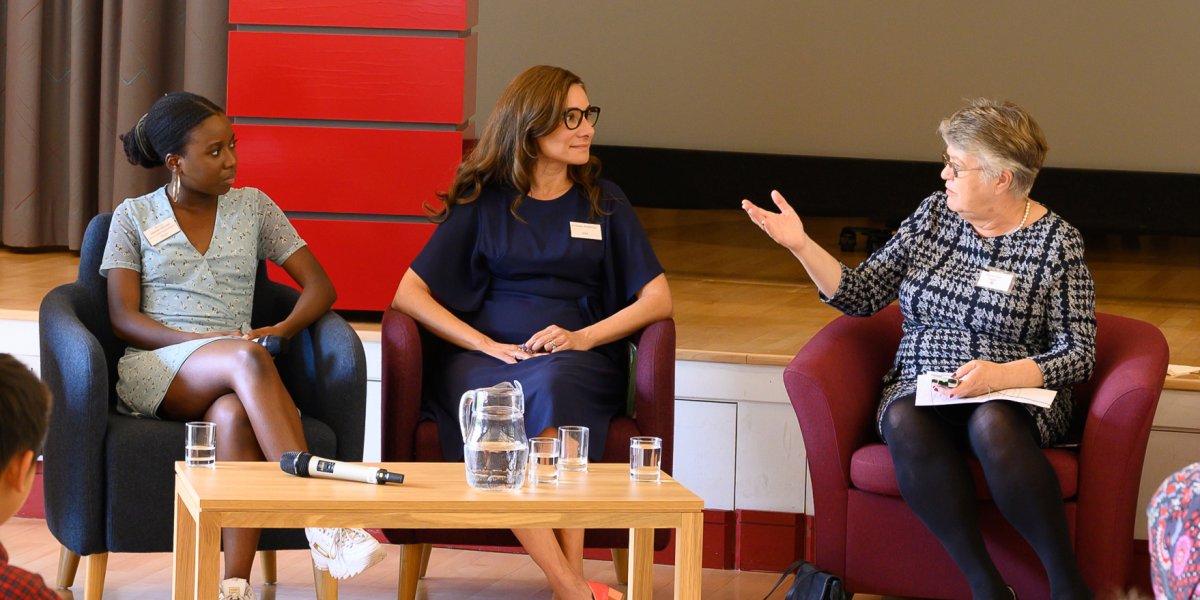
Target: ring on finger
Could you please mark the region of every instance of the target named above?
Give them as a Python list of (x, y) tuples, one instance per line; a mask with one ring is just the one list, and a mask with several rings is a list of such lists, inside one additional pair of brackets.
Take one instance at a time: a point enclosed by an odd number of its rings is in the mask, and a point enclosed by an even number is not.
[(547, 344), (547, 348), (552, 352), (557, 348), (557, 346), (554, 342), (550, 342)]

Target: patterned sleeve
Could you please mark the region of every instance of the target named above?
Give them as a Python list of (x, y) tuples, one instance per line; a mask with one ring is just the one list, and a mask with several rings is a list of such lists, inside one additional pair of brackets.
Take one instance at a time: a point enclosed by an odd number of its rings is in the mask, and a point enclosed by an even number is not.
[(1094, 284), (1084, 259), (1083, 243), (1078, 231), (1064, 223), (1055, 236), (1061, 245), (1058, 269), (1047, 296), (1046, 318), (1049, 347), (1046, 352), (1031, 357), (1043, 374), (1045, 387), (1049, 389), (1062, 389), (1090, 378), (1095, 364), (1096, 329)]
[(841, 278), (838, 288), (832, 296), (819, 295), (822, 301), (850, 316), (864, 316), (873, 314), (887, 306), (897, 297), (900, 284), (907, 269), (911, 249), (927, 227), (931, 217), (933, 203), (938, 200), (936, 195), (925, 200), (912, 215), (906, 218), (891, 239), (854, 269), (841, 264)]
[(107, 277), (108, 271), (113, 268), (126, 268), (141, 273), (141, 236), (136, 223), (130, 211), (131, 202), (127, 200), (121, 203), (115, 210), (110, 223), (110, 227), (105, 249), (99, 271), (101, 276)]
[(264, 193), (258, 190), (254, 190), (258, 197), (258, 209), (260, 217), (260, 223), (258, 241), (258, 260), (267, 259), (281, 266), (292, 254), (306, 244), (279, 207)]

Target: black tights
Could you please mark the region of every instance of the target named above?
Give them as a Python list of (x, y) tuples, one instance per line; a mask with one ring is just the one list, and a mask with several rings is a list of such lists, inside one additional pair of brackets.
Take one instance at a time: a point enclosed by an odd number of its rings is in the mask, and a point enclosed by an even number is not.
[[(882, 427), (895, 467), (901, 495), (926, 527), (936, 536), (968, 580), (974, 598), (1010, 598), (1007, 588), (985, 547), (978, 521), (973, 481), (956, 439), (965, 441), (981, 464), (994, 502), (1005, 517), (1032, 546), (1048, 573), (1052, 599), (1091, 598), (1075, 561), (1057, 477), (1039, 447), (1033, 418), (1019, 405), (998, 401), (947, 408), (916, 407), (913, 395), (891, 402), (884, 414)], [(936, 411), (961, 415), (965, 425), (960, 426)], [(959, 427), (965, 427), (965, 436), (954, 437)]]

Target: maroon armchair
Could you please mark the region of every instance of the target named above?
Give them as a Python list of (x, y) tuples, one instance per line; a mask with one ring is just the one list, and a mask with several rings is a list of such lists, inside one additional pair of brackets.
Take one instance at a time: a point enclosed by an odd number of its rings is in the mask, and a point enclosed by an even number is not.
[[(423, 356), (422, 338), (431, 335), (405, 314), (389, 309), (384, 313), (382, 331), (382, 460), (387, 461), (414, 462), (443, 462), (438, 429), (433, 420), (421, 420)], [(652, 323), (635, 336), (636, 363), (633, 367), (635, 412), (633, 416), (618, 415), (610, 424), (602, 462), (628, 463), (630, 437), (643, 435), (660, 437), (663, 441), (662, 469), (671, 473), (673, 451), (675, 327), (672, 319)], [(509, 530), (383, 530), (390, 543), (402, 544), (399, 598), (414, 598), (418, 577), (423, 576), (430, 544), (490, 546), (520, 546)], [(624, 582), (628, 529), (596, 529), (585, 532), (585, 548), (612, 548), (618, 578)], [(664, 549), (669, 541), (669, 530), (659, 530), (655, 536), (655, 549)]]
[[(814, 496), (815, 563), (843, 578), (847, 589), (854, 592), (932, 598), (964, 598), (970, 595), (966, 581), (935, 537), (929, 533), (900, 497), (889, 452), (875, 433), (875, 416), (883, 376), (890, 367), (901, 335), (901, 311), (894, 305), (868, 318), (839, 317), (813, 337), (786, 368), (784, 382), (800, 424), (807, 449)], [(1133, 531), (1139, 483), (1150, 427), (1165, 378), (1169, 352), (1163, 334), (1148, 323), (1109, 314), (1097, 314), (1096, 367), (1091, 381), (1075, 386), (1075, 445), (1044, 450), (1061, 483), (1067, 516), (1082, 573), (1098, 597), (1126, 586), (1133, 548)], [(990, 499), (978, 463), (971, 459), (980, 506), (980, 521), (990, 551), (1004, 577), (1022, 599), (1048, 598), (1047, 576), (1032, 549), (1004, 519)]]

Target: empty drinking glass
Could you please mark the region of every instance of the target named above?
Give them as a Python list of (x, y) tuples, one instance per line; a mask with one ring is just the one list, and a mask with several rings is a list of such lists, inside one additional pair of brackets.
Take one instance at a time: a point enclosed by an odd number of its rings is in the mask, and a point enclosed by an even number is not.
[(529, 462), (527, 474), (528, 479), (534, 484), (544, 483), (551, 484), (558, 483), (558, 471), (560, 456), (560, 439), (551, 437), (536, 437), (529, 440)]
[(559, 428), (561, 447), (561, 457), (558, 468), (563, 471), (580, 472), (588, 470), (589, 428), (582, 426), (563, 426)]
[(186, 447), (185, 462), (188, 467), (206, 467), (211, 468), (215, 467), (215, 424), (211, 422), (187, 422), (186, 427), (187, 435), (185, 449)]
[(661, 477), (662, 440), (658, 437), (644, 436), (631, 437), (630, 446), (630, 477), (633, 481), (658, 483)]

